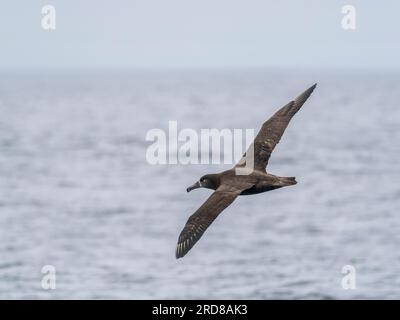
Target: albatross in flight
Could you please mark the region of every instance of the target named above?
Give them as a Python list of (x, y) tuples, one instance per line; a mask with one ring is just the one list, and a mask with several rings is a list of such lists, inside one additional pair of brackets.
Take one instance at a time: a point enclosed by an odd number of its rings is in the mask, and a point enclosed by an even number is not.
[[(262, 125), (261, 129), (248, 149), (241, 159), (232, 169), (216, 174), (207, 174), (200, 178), (200, 180), (193, 185), (187, 188), (187, 192), (201, 187), (215, 190), (207, 200), (194, 214), (190, 216), (185, 226), (179, 236), (176, 251), (176, 258), (180, 258), (186, 255), (187, 253), (202, 236), (206, 230), (222, 211), (226, 208), (240, 195), (250, 195), (264, 192), (287, 186), (294, 185), (297, 183), (294, 177), (284, 177), (276, 176), (266, 172), (266, 167), (271, 154), (277, 144), (280, 140), (291, 119), (310, 96), (317, 85), (314, 85), (284, 106)], [(251, 167), (247, 174), (239, 171), (247, 168)], [(245, 164), (250, 161), (250, 165)]]

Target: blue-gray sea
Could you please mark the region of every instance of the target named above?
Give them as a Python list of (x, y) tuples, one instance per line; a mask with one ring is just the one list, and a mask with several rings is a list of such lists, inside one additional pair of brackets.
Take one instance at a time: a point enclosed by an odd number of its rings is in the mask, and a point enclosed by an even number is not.
[[(284, 71), (265, 70), (178, 70), (11, 72), (1, 72), (0, 84), (0, 298), (81, 299), (87, 298), (134, 299), (319, 299), (400, 298), (400, 75), (393, 73), (358, 71)], [(296, 176), (298, 185), (253, 196), (240, 197), (221, 214), (187, 256), (176, 261), (174, 253), (177, 238), (187, 219), (212, 192), (204, 189), (186, 193), (186, 188), (204, 174), (228, 169), (231, 165), (150, 165), (146, 160), (146, 151), (151, 142), (145, 140), (146, 133), (153, 128), (168, 129), (168, 121), (177, 121), (178, 129), (227, 128), (259, 129), (265, 119), (316, 81), (319, 87), (293, 119), (271, 158), (267, 171), (281, 176)], [(56, 290), (42, 289), (42, 267), (46, 265), (54, 266), (56, 273)], [(355, 289), (342, 288), (342, 269), (346, 264), (355, 267)]]

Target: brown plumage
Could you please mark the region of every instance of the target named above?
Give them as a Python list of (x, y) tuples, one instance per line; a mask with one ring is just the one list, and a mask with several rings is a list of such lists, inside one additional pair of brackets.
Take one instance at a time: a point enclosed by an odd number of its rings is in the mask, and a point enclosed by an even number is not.
[(176, 258), (180, 258), (184, 256), (202, 236), (205, 231), (209, 226), (225, 208), (229, 206), (239, 195), (250, 195), (268, 191), (287, 186), (293, 185), (297, 183), (294, 177), (280, 177), (267, 173), (265, 169), (272, 152), (280, 140), (291, 119), (301, 107), (311, 94), (317, 85), (315, 84), (279, 110), (269, 119), (263, 124), (261, 129), (248, 149), (240, 161), (232, 169), (216, 174), (209, 174), (204, 176), (192, 186), (187, 189), (188, 192), (194, 189), (202, 187), (216, 190), (199, 209), (194, 214), (190, 216), (178, 239), (176, 251)]

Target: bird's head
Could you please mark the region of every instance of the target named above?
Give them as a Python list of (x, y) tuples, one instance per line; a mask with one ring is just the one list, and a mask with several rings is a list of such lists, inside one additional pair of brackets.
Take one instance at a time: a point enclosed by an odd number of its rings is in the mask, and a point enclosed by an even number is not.
[(198, 181), (194, 184), (191, 186), (187, 188), (187, 192), (189, 192), (192, 190), (199, 188), (206, 188), (215, 190), (218, 188), (219, 184), (219, 179), (217, 175), (215, 174), (209, 174), (202, 176), (199, 181)]

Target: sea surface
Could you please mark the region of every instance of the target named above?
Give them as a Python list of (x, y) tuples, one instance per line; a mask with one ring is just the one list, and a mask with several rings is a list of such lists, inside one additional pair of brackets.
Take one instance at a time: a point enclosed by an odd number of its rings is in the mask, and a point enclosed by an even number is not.
[[(400, 74), (362, 71), (283, 71), (267, 70), (198, 70), (1, 72), (0, 81), (0, 298), (5, 299), (207, 299), (323, 299), (400, 298)], [(212, 191), (203, 189), (186, 193), (186, 188), (205, 174), (229, 169), (232, 165), (192, 164), (148, 164), (146, 152), (152, 143), (145, 139), (148, 131), (155, 128), (168, 132), (168, 121), (177, 121), (178, 129), (191, 128), (199, 132), (201, 128), (259, 129), (262, 123), (278, 109), (315, 82), (319, 84), (313, 95), (293, 119), (272, 156), (267, 170), (275, 175), (296, 176), (297, 185), (254, 196), (240, 197), (221, 214), (191, 251), (183, 259), (175, 260), (175, 247), (178, 236), (189, 216), (207, 199)], [(44, 265), (55, 269), (56, 289), (46, 290), (42, 285)], [(343, 287), (344, 266), (351, 265), (354, 288)]]

